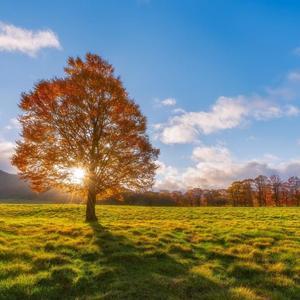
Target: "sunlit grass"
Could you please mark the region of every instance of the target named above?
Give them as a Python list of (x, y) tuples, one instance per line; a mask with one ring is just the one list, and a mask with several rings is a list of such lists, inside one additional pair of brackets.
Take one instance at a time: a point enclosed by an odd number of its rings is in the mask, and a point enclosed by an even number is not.
[(300, 289), (300, 208), (180, 208), (126, 207), (100, 206), (96, 208), (100, 220), (98, 224), (90, 225), (84, 222), (84, 207), (73, 205), (0, 205), (0, 299), (213, 299), (299, 299)]

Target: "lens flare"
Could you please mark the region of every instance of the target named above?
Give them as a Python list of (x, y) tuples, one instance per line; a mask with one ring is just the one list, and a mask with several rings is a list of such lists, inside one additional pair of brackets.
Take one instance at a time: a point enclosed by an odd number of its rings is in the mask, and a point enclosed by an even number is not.
[(82, 184), (84, 180), (86, 173), (84, 169), (82, 168), (72, 168), (70, 174), (70, 179), (71, 183), (76, 184)]

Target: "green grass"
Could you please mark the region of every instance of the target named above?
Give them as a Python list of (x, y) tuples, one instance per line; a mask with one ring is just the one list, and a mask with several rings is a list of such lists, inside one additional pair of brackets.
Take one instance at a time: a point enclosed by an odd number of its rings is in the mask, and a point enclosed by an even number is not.
[(209, 299), (213, 300), (224, 299), (300, 299), (300, 208), (169, 208), (110, 206), (98, 206), (97, 211), (100, 221), (96, 224), (83, 223), (85, 207), (78, 205), (0, 205), (0, 299)]

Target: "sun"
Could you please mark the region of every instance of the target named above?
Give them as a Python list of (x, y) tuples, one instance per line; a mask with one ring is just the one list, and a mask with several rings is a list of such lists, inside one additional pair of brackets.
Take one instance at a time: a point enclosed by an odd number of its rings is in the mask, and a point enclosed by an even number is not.
[(70, 171), (70, 180), (72, 184), (82, 184), (84, 180), (86, 173), (86, 171), (82, 168), (78, 168), (77, 166), (76, 168), (72, 168)]

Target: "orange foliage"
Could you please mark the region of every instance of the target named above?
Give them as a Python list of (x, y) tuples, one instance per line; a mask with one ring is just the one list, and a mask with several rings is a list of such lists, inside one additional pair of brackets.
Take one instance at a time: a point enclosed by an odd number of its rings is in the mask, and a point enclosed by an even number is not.
[(17, 142), (16, 152), (12, 159), (12, 163), (18, 168), (22, 178), (30, 181), (32, 188), (37, 191), (44, 191), (54, 187), (63, 188), (69, 188), (71, 184), (67, 180), (71, 168), (77, 167), (84, 168), (87, 173), (86, 179), (81, 186), (74, 187), (88, 192), (92, 198), (99, 194), (112, 193), (126, 189), (141, 190), (152, 186), (156, 166), (154, 162), (157, 158), (159, 151), (152, 147), (146, 134), (146, 118), (142, 115), (138, 106), (128, 95), (119, 78), (115, 77), (113, 67), (97, 55), (87, 54), (85, 60), (79, 58), (69, 58), (64, 77), (41, 81), (30, 92), (22, 94), (20, 107), (23, 112), (19, 120), (22, 126), (22, 139)]

